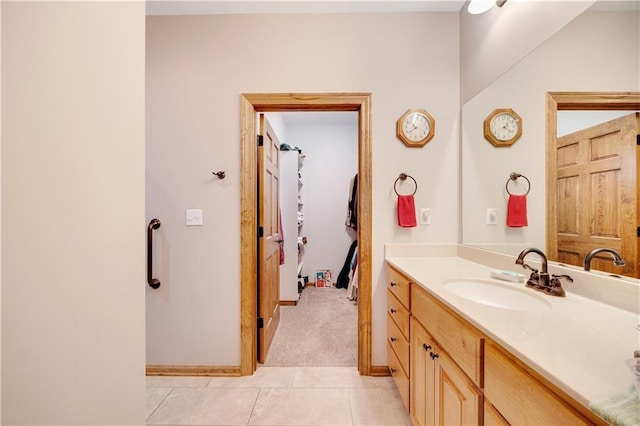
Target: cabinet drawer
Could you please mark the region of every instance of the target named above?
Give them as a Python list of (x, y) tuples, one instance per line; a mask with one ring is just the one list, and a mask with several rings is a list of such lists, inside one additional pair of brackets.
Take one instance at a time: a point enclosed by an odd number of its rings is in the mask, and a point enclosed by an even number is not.
[(485, 349), (485, 396), (510, 424), (553, 425), (580, 425), (595, 424), (583, 417), (574, 409), (564, 402), (547, 387), (525, 371), (493, 345), (488, 344)]
[(464, 323), (451, 312), (440, 304), (421, 287), (415, 285), (411, 287), (412, 314), (429, 332), (438, 343), (449, 355), (454, 361), (480, 388), (483, 384), (482, 369), (482, 360), (484, 340), (474, 329)]
[(389, 266), (387, 268), (387, 287), (397, 298), (405, 307), (410, 308), (410, 281), (396, 270)]
[(393, 294), (389, 289), (387, 296), (387, 304), (388, 308), (387, 310), (388, 314), (392, 317), (398, 327), (402, 332), (407, 339), (409, 338), (410, 311), (404, 306), (400, 302)]
[(390, 344), (387, 344), (387, 353), (388, 365), (389, 369), (397, 387), (402, 400), (408, 411), (409, 409), (409, 391), (410, 387), (409, 383), (409, 379), (402, 368)]
[(409, 345), (408, 340), (402, 333), (393, 320), (389, 313), (387, 316), (387, 339), (388, 343), (394, 350), (401, 365), (406, 374), (409, 372)]

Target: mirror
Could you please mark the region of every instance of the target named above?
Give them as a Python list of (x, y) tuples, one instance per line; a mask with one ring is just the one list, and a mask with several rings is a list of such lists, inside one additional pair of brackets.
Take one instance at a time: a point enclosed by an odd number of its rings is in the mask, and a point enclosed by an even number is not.
[[(547, 201), (546, 146), (546, 98), (548, 92), (640, 92), (639, 67), (640, 40), (638, 4), (634, 10), (604, 10), (599, 1), (594, 6), (560, 30), (463, 106), (462, 113), (462, 243), (515, 256), (526, 247), (547, 248), (547, 212), (554, 208), (554, 204)], [(522, 136), (510, 147), (494, 147), (483, 136), (483, 121), (496, 108), (511, 108), (522, 117)], [(525, 176), (530, 181), (530, 190), (526, 198), (527, 227), (510, 227), (506, 225), (508, 193), (523, 194), (528, 189), (526, 179), (509, 180), (512, 172)], [(578, 108), (568, 103), (561, 109), (595, 109), (584, 105)], [(600, 109), (613, 109), (608, 106)]]

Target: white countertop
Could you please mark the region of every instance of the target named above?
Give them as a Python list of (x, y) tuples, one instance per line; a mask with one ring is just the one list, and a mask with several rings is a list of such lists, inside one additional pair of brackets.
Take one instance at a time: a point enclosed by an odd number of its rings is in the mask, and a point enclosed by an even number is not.
[[(557, 386), (586, 406), (593, 401), (597, 401), (627, 389), (632, 383), (632, 377), (623, 360), (633, 357), (633, 351), (640, 349), (640, 332), (636, 328), (640, 320), (637, 314), (569, 292), (570, 283), (562, 286), (567, 290), (567, 297), (552, 297), (524, 287), (525, 283), (514, 283), (490, 278), (490, 267), (457, 257), (387, 257), (386, 261), (400, 270), (487, 335), (503, 346)], [(457, 278), (476, 278), (525, 289), (546, 299), (551, 308), (543, 310), (521, 311), (492, 307), (465, 299), (452, 293), (445, 288), (444, 282)]]

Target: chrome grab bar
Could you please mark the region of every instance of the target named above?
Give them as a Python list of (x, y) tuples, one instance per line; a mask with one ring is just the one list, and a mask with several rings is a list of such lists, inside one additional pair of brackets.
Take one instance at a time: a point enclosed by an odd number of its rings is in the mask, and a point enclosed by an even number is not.
[(154, 289), (158, 289), (161, 284), (160, 280), (152, 277), (152, 231), (159, 228), (161, 225), (160, 219), (155, 218), (150, 221), (148, 226), (147, 233), (147, 281), (148, 285)]

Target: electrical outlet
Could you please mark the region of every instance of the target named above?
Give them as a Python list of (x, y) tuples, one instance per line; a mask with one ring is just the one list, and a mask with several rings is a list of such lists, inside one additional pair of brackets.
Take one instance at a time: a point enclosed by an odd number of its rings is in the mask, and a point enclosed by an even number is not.
[(430, 208), (421, 208), (420, 211), (420, 224), (423, 225), (431, 225), (431, 212)]
[(488, 208), (486, 212), (486, 224), (489, 225), (496, 225), (497, 223), (497, 209), (495, 208)]

